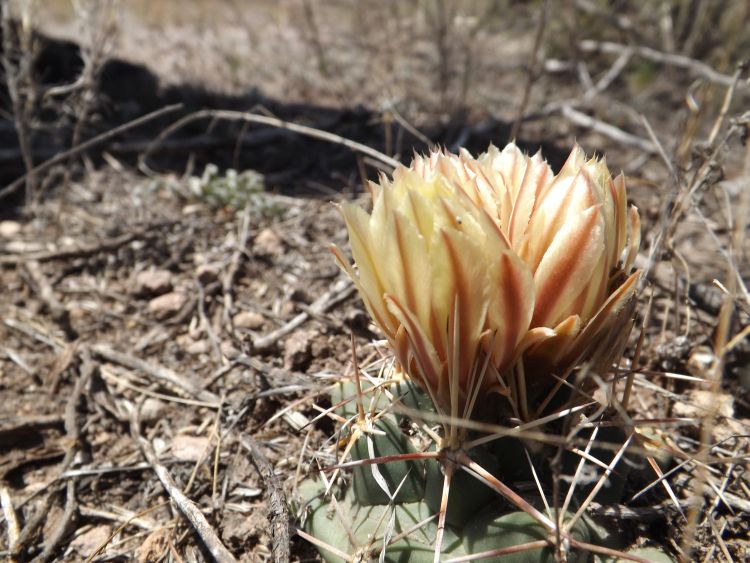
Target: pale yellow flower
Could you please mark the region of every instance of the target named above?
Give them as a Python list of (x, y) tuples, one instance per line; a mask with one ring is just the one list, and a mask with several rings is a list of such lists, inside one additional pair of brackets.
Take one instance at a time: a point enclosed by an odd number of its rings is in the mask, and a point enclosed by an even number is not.
[(612, 178), (604, 160), (587, 159), (577, 146), (557, 176), (539, 154), (528, 158), (512, 143), (501, 151), (492, 146), (475, 160), (464, 150), (459, 155), (435, 151), (427, 157), (416, 156), (410, 166), (396, 168), (391, 179), (372, 184), (373, 204), (371, 214), (349, 202), (340, 206), (348, 228), (356, 272), (338, 249), (333, 249), (339, 262), (355, 282), (369, 312), (394, 349), (402, 369), (428, 392), (441, 414), (468, 419), (485, 394), (493, 390), (507, 396), (513, 414), (524, 419), (529, 413), (528, 386), (540, 386), (529, 379), (557, 381), (548, 374), (566, 375), (572, 364), (584, 359), (634, 292), (637, 274), (629, 275), (639, 245), (640, 227), (636, 208), (628, 210), (623, 176)]

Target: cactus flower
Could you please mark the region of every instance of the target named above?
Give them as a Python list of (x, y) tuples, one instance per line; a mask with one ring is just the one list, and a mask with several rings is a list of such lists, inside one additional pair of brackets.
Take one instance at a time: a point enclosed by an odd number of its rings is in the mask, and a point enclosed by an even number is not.
[(511, 143), (503, 150), (491, 147), (476, 159), (467, 153), (432, 152), (428, 157), (416, 156), (409, 167), (399, 166), (390, 178), (371, 184), (374, 199), (371, 213), (350, 202), (341, 204), (356, 270), (337, 248), (333, 249), (339, 263), (354, 281), (370, 314), (394, 350), (401, 369), (426, 390), (440, 412), (449, 418), (469, 418), (488, 393), (496, 392), (507, 397), (513, 416), (528, 418), (531, 399), (526, 388), (560, 381), (549, 374), (566, 377), (573, 365), (587, 358), (635, 291), (637, 274), (629, 274), (640, 243), (639, 215), (634, 207), (628, 209), (623, 175), (613, 178), (603, 160), (587, 158), (576, 146), (557, 175), (539, 154), (529, 157)]

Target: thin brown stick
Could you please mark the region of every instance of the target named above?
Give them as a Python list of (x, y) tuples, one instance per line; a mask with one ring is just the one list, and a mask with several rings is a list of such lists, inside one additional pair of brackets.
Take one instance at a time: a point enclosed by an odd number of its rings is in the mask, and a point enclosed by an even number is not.
[(37, 252), (26, 254), (19, 254), (0, 256), (0, 264), (15, 264), (28, 261), (44, 262), (82, 258), (103, 252), (112, 252), (125, 245), (136, 240), (150, 236), (152, 230), (172, 225), (176, 221), (162, 221), (144, 226), (133, 231), (98, 243), (70, 249)]
[(610, 124), (594, 118), (573, 108), (567, 104), (560, 109), (563, 116), (575, 124), (590, 129), (624, 145), (635, 147), (649, 154), (654, 154), (658, 152), (658, 148), (654, 144), (647, 140), (627, 132)]
[[(64, 420), (67, 438), (71, 444), (61, 463), (59, 474), (63, 474), (70, 466), (79, 450), (80, 430), (77, 413), (79, 402), (94, 370), (94, 366), (85, 348), (82, 352), (82, 362), (81, 372), (66, 403), (65, 409)], [(28, 521), (18, 537), (13, 555), (18, 557), (24, 549), (26, 544), (36, 533), (39, 527), (46, 521), (52, 501), (59, 489), (58, 487), (52, 487), (43, 499), (41, 505)], [(67, 531), (67, 524), (72, 517), (75, 509), (75, 501), (74, 488), (71, 492), (70, 483), (74, 483), (71, 479), (66, 487), (67, 499), (61, 527), (56, 528), (50, 542), (46, 545), (42, 555), (42, 560), (46, 560), (51, 557)]]
[(192, 526), (195, 531), (200, 537), (209, 552), (217, 563), (236, 563), (236, 559), (223, 544), (203, 514), (193, 501), (188, 498), (175, 483), (166, 467), (160, 463), (149, 441), (140, 434), (139, 406), (133, 410), (131, 421), (131, 435), (140, 448), (144, 456), (156, 474), (165, 490), (171, 499)]
[(62, 517), (57, 521), (49, 539), (45, 544), (44, 548), (41, 554), (37, 559), (39, 561), (49, 561), (54, 557), (57, 550), (73, 524), (75, 516), (77, 512), (77, 501), (75, 491), (75, 480), (69, 479), (66, 484), (66, 499), (65, 506)]
[(546, 27), (549, 0), (545, 0), (540, 6), (539, 21), (536, 32), (528, 69), (527, 70), (527, 77), (520, 105), (510, 133), (510, 140), (512, 141), (517, 139), (520, 133), (523, 122), (524, 114), (530, 98), (532, 88), (537, 78), (537, 66), (539, 53)]
[(190, 381), (185, 377), (166, 367), (151, 363), (131, 355), (117, 351), (105, 344), (94, 344), (91, 348), (92, 353), (108, 361), (116, 363), (128, 368), (141, 371), (160, 381), (168, 383), (206, 402), (218, 404), (220, 399), (214, 394), (201, 388), (200, 384)]
[(46, 306), (50, 313), (53, 321), (62, 329), (68, 339), (75, 340), (78, 336), (70, 321), (69, 310), (57, 298), (51, 284), (43, 272), (38, 261), (31, 260), (25, 263), (25, 269), (29, 277), (32, 281), (33, 285), (39, 296)]
[[(323, 314), (346, 299), (355, 292), (355, 286), (347, 279), (342, 278), (335, 283), (330, 290), (318, 297), (310, 306), (310, 311), (315, 314)], [(279, 340), (290, 333), (303, 324), (310, 318), (309, 312), (302, 312), (279, 328), (264, 336), (253, 341), (253, 350), (257, 352), (267, 351)]]
[[(35, 59), (33, 33), (31, 25), (31, 2), (26, 2), (22, 9), (21, 22), (13, 19), (11, 2), (3, 2), (0, 8), (2, 19), (2, 52), (1, 57), (4, 74), (4, 79), (11, 102), (19, 145), (26, 173), (20, 180), (19, 186), (26, 185), (25, 201), (33, 200), (36, 189), (37, 181), (32, 154), (33, 134), (32, 124), (34, 101), (36, 96), (33, 66)], [(0, 200), (2, 200), (5, 189), (0, 194)]]
[(250, 453), (253, 463), (258, 471), (265, 485), (271, 514), (271, 528), (273, 560), (280, 563), (285, 563), (290, 560), (289, 535), (289, 517), (286, 499), (283, 488), (272, 466), (261, 450), (257, 442), (250, 435), (246, 435), (241, 438), (241, 445)]

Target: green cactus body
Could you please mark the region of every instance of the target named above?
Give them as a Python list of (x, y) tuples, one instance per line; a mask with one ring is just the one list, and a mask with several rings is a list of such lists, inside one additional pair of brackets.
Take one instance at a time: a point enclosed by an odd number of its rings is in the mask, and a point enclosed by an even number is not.
[[(322, 489), (317, 489), (320, 495), (309, 502), (310, 512), (304, 527), (319, 540), (346, 554), (353, 555), (358, 554), (364, 562), (380, 556), (384, 543), (388, 543), (383, 560), (392, 563), (412, 562), (429, 563), (433, 562), (436, 527), (434, 519), (428, 520), (433, 513), (424, 501), (389, 505), (368, 505), (360, 503), (351, 488), (342, 500), (335, 502), (322, 498)], [(455, 556), (464, 554), (462, 542), (453, 530), (447, 528), (443, 544), (443, 553)], [(339, 563), (345, 560), (332, 551), (320, 549), (321, 555), (330, 563)], [(409, 532), (399, 539), (390, 543), (389, 538), (394, 538), (404, 532)], [(308, 487), (307, 494), (316, 492)]]
[[(363, 505), (379, 505), (388, 504), (392, 500), (383, 488), (384, 484), (392, 495), (396, 494), (393, 502), (402, 503), (416, 502), (424, 498), (424, 463), (420, 461), (397, 461), (395, 462), (358, 466), (353, 471), (353, 489), (357, 501)], [(400, 430), (396, 419), (391, 415), (385, 415), (373, 423), (374, 432), (361, 434), (352, 448), (351, 457), (355, 460), (364, 460), (407, 453), (417, 453), (411, 441)]]
[[(341, 553), (360, 561), (378, 560), (389, 562), (433, 562), (444, 480), (443, 463), (452, 456), (436, 456), (434, 445), (424, 458), (364, 464), (354, 467), (349, 484), (335, 486), (326, 496), (320, 482), (309, 480), (302, 483), (299, 489), (308, 509), (304, 529), (330, 549), (318, 548), (327, 562), (345, 561)], [(497, 552), (481, 560), (509, 563), (540, 563), (555, 561), (554, 547), (544, 544), (552, 535), (538, 520), (520, 511), (486, 485), (456, 466), (450, 486), (440, 557), (447, 558), (486, 552)], [(347, 418), (353, 442), (350, 453), (352, 460), (368, 460), (406, 454), (416, 454), (426, 446), (402, 429), (410, 424), (401, 413), (386, 412), (391, 404), (400, 404), (409, 409), (427, 410), (425, 395), (409, 382), (390, 383), (376, 388), (370, 385), (362, 390), (363, 414), (354, 403), (343, 398), (357, 396), (353, 382), (337, 385), (331, 397), (338, 415)], [(471, 459), (502, 482), (530, 481), (529, 463), (523, 441), (516, 438), (503, 438), (471, 450)], [(570, 539), (620, 550), (625, 545), (619, 534), (597, 524), (584, 515), (570, 531)], [(596, 497), (601, 503), (619, 499), (627, 464), (619, 463), (613, 486)], [(599, 556), (580, 549), (570, 549), (567, 554), (568, 561), (574, 563), (593, 561), (614, 563), (616, 559)], [(601, 430), (597, 440), (616, 444), (624, 442), (625, 435), (619, 428)], [(651, 549), (647, 551), (637, 551), (632, 554), (659, 561), (671, 561), (662, 551)], [(608, 464), (614, 455), (612, 448), (599, 450), (595, 446), (590, 453)], [(548, 472), (540, 451), (530, 453), (538, 474)], [(573, 472), (580, 457), (572, 455), (565, 460), (566, 471)], [(579, 499), (591, 489), (590, 485), (574, 496)]]
[[(458, 470), (454, 473), (451, 484), (451, 491), (461, 491), (449, 497), (447, 508), (446, 522), (453, 526), (462, 527), (472, 518), (490, 503), (499, 500), (498, 495), (473, 476), (462, 470)], [(438, 511), (440, 507), (444, 480), (444, 473), (439, 462), (435, 460), (429, 460), (424, 463), (427, 467), (426, 480), (425, 501), (434, 513)], [(496, 460), (481, 450), (471, 453), (474, 460), (491, 473), (497, 474), (498, 465)]]
[[(517, 546), (547, 539), (548, 532), (540, 523), (524, 512), (516, 512), (500, 515), (494, 511), (480, 515), (469, 523), (464, 530), (464, 542), (469, 553), (479, 553)], [(499, 555), (482, 559), (483, 561), (509, 563), (554, 563), (555, 557), (551, 547), (538, 547), (533, 549)], [(590, 541), (590, 533), (584, 521), (579, 521), (570, 534), (574, 539), (586, 542)], [(590, 558), (587, 552), (573, 551), (568, 554), (568, 563), (585, 563)]]

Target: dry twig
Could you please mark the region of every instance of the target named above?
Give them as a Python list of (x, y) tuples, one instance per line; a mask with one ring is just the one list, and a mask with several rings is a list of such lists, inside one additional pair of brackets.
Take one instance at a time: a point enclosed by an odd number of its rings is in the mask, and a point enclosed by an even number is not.
[(355, 152), (362, 153), (391, 168), (395, 168), (399, 165), (398, 161), (368, 146), (326, 131), (285, 121), (280, 119), (247, 112), (240, 112), (225, 110), (201, 110), (183, 117), (163, 131), (149, 146), (139, 160), (139, 166), (142, 170), (149, 171), (146, 162), (152, 151), (166, 138), (175, 131), (190, 123), (203, 119), (222, 119), (234, 121), (246, 121), (289, 130), (307, 136), (347, 147)]
[[(114, 238), (108, 239), (96, 244), (81, 246), (76, 248), (50, 251), (35, 252), (27, 254), (17, 254), (0, 256), (0, 264), (16, 264), (29, 261), (44, 262), (82, 258), (101, 253), (112, 252), (125, 245), (136, 240), (153, 236), (151, 231), (170, 226), (176, 221), (161, 221), (156, 223), (144, 226)], [(3, 198), (0, 193), (0, 200)]]
[(149, 441), (140, 434), (139, 406), (133, 410), (131, 421), (131, 435), (140, 448), (144, 456), (153, 469), (173, 503), (177, 506), (199, 536), (214, 559), (219, 563), (235, 563), (236, 559), (223, 544), (212, 527), (208, 522), (203, 514), (193, 501), (189, 499), (175, 483), (166, 467), (160, 463)]
[(158, 380), (172, 385), (206, 402), (218, 404), (220, 399), (213, 393), (207, 390), (201, 388), (199, 384), (189, 381), (184, 377), (170, 369), (160, 365), (151, 363), (131, 355), (117, 351), (104, 344), (94, 344), (91, 348), (92, 353), (108, 361), (116, 363), (128, 368), (141, 371)]
[(620, 54), (628, 52), (655, 62), (684, 68), (701, 77), (713, 82), (731, 87), (734, 77), (717, 72), (710, 66), (698, 60), (682, 55), (666, 53), (644, 46), (634, 46), (624, 45), (612, 42), (599, 42), (591, 40), (584, 40), (579, 43), (580, 49), (587, 52), (599, 52), (611, 54)]
[(246, 435), (241, 438), (241, 444), (250, 453), (253, 462), (265, 484), (271, 513), (271, 523), (274, 561), (282, 563), (288, 562), (290, 557), (289, 542), (289, 517), (286, 500), (283, 488), (276, 475), (273, 467), (260, 449), (256, 441), (250, 435)]
[[(314, 314), (322, 314), (327, 312), (332, 308), (346, 299), (355, 292), (355, 288), (349, 280), (341, 278), (337, 281), (330, 290), (318, 297), (310, 306), (310, 312)], [(307, 321), (310, 317), (310, 313), (306, 312), (302, 312), (279, 328), (253, 342), (253, 350), (258, 352), (268, 350), (279, 340), (293, 331)]]

